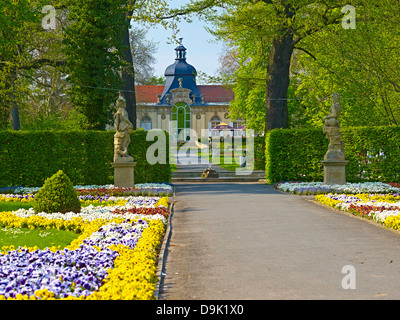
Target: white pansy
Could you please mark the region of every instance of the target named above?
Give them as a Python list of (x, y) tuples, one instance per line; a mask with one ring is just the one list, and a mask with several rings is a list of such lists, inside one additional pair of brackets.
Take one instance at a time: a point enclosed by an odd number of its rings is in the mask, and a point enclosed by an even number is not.
[[(110, 209), (111, 207), (93, 206), (91, 205), (87, 207), (83, 207), (80, 213), (68, 212), (64, 214), (62, 213), (46, 213), (42, 212), (37, 214), (36, 215), (43, 217), (47, 219), (53, 219), (70, 220), (74, 218), (82, 218), (83, 220), (92, 221), (96, 219), (101, 219), (110, 220), (116, 218), (121, 218), (133, 220), (140, 219), (153, 219), (157, 220), (158, 219), (163, 221), (163, 223), (166, 223), (166, 218), (159, 214), (152, 215), (138, 214), (124, 213), (126, 214), (116, 214)], [(12, 212), (16, 215), (23, 218), (35, 215), (34, 212), (33, 207), (29, 209), (20, 209)]]
[(400, 188), (394, 187), (386, 183), (378, 182), (349, 183), (342, 185), (325, 185), (321, 182), (296, 182), (292, 183), (286, 182), (288, 183), (280, 183), (277, 187), (277, 189), (283, 191), (292, 193), (301, 194), (306, 190), (310, 194), (335, 192), (338, 193), (354, 194), (361, 193), (400, 193)]
[[(153, 189), (164, 189), (164, 190), (172, 192), (174, 188), (170, 185), (165, 183), (141, 183), (139, 184), (135, 184), (135, 189), (146, 189), (144, 190)], [(101, 189), (113, 189), (115, 185), (109, 184), (107, 185), (77, 185), (73, 187), (76, 189), (85, 189), (90, 190), (103, 188)], [(17, 194), (22, 194), (35, 193), (41, 188), (39, 187), (17, 187), (13, 192)]]
[(398, 210), (385, 210), (381, 211), (371, 211), (371, 213), (370, 213), (372, 216), (374, 221), (382, 223), (384, 223), (387, 217), (392, 216), (396, 216), (400, 214), (400, 211)]

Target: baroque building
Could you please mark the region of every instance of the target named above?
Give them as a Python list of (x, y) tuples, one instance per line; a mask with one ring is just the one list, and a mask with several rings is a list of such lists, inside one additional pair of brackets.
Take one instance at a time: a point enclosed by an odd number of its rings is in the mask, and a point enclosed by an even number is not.
[[(161, 129), (169, 132), (171, 139), (178, 141), (187, 141), (190, 137), (190, 129), (195, 130), (199, 139), (202, 134), (202, 129), (205, 129), (208, 137), (215, 136), (219, 136), (219, 132), (211, 131), (215, 126), (223, 122), (235, 128), (241, 127), (241, 121), (229, 119), (229, 106), (230, 102), (234, 97), (232, 90), (220, 85), (196, 85), (196, 79), (197, 73), (195, 68), (186, 62), (186, 49), (182, 44), (182, 38), (179, 45), (175, 48), (176, 54), (175, 63), (167, 67), (164, 74), (166, 79), (166, 86), (144, 85), (136, 86), (137, 114), (137, 128), (142, 128), (145, 130), (156, 129)], [(234, 131), (232, 133), (241, 135), (240, 131)]]

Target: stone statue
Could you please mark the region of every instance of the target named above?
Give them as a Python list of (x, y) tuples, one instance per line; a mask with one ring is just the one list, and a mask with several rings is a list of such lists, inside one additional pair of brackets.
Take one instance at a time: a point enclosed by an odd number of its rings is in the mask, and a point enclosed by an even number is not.
[(340, 97), (338, 93), (332, 93), (332, 104), (330, 110), (330, 114), (324, 118), (324, 124), (323, 131), (329, 141), (328, 150), (324, 157), (324, 161), (345, 161), (344, 145), (341, 138), (340, 129), (340, 124), (338, 118), (341, 112)]
[(133, 158), (127, 154), (128, 147), (130, 143), (130, 135), (133, 131), (133, 127), (132, 123), (128, 120), (128, 114), (126, 110), (126, 103), (125, 99), (120, 95), (116, 102), (117, 111), (114, 116), (114, 124), (116, 132), (114, 136), (114, 162), (133, 162)]

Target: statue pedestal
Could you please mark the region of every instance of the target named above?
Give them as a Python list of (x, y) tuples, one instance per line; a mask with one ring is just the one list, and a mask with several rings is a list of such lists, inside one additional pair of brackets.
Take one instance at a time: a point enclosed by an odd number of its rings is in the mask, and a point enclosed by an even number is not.
[(114, 168), (114, 185), (115, 187), (124, 188), (133, 188), (134, 186), (134, 168), (136, 164), (136, 162), (115, 162), (111, 163)]
[(326, 185), (331, 185), (335, 184), (342, 185), (346, 184), (345, 168), (349, 161), (343, 160), (345, 161), (321, 161), (324, 167), (324, 180), (323, 184)]

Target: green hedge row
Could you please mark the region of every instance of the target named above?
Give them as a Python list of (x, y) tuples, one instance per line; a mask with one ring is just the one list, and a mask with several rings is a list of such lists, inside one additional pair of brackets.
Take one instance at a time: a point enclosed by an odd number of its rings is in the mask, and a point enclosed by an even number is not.
[(256, 136), (258, 137), (254, 137), (254, 155), (255, 159), (254, 164), (254, 170), (264, 170), (265, 168), (265, 141), (264, 137), (260, 136)]
[[(51, 176), (59, 170), (63, 170), (75, 185), (106, 184), (113, 184), (113, 169), (111, 165), (113, 161), (114, 147), (113, 137), (115, 132), (111, 131), (40, 131), (24, 132), (0, 131), (0, 188), (12, 185), (33, 186), (42, 186), (45, 179)], [(158, 164), (150, 165), (146, 160), (146, 149), (155, 142), (146, 140), (147, 131), (135, 131), (131, 136), (131, 141), (128, 152), (137, 163), (135, 169), (135, 183), (154, 182), (171, 182), (171, 171), (168, 163), (169, 155), (167, 147), (167, 164)], [(168, 134), (166, 132), (168, 144)]]
[[(323, 181), (323, 166), (320, 162), (326, 153), (329, 141), (321, 129), (279, 129), (270, 131), (266, 136), (265, 160), (266, 164), (266, 179), (271, 182), (288, 181)], [(346, 181), (351, 182), (378, 181), (387, 182), (400, 182), (400, 127), (357, 127), (355, 128), (342, 128), (341, 131), (344, 144), (346, 160), (350, 161), (346, 168)]]

